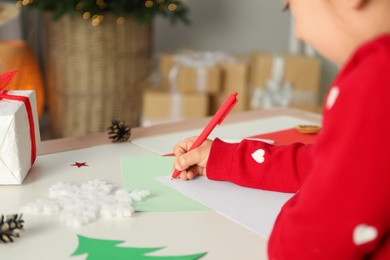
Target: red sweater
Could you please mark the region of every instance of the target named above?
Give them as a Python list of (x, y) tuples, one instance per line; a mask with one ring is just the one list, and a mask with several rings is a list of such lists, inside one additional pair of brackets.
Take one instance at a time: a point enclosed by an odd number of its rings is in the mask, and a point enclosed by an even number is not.
[(269, 258), (273, 260), (286, 259), (290, 260), (353, 259), (390, 259), (390, 76), (390, 35), (385, 35), (362, 46), (353, 56), (342, 70), (331, 87), (324, 105), (323, 128), (314, 146), (297, 143), (280, 147), (254, 141), (243, 141), (238, 144), (228, 144), (217, 139), (213, 142), (207, 166), (208, 179), (229, 181), (244, 186), (284, 192), (297, 192), (294, 196), (284, 205), (276, 221), (269, 240), (268, 249)]

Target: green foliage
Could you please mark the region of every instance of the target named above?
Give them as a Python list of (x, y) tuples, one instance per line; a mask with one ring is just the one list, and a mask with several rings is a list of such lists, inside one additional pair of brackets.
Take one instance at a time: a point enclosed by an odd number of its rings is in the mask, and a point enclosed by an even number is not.
[(147, 254), (163, 249), (163, 247), (151, 248), (120, 247), (116, 246), (122, 243), (125, 241), (117, 240), (106, 240), (89, 238), (81, 235), (76, 235), (78, 236), (79, 244), (77, 250), (71, 255), (73, 256), (85, 254), (88, 254), (87, 260), (111, 259), (120, 260), (126, 260), (130, 259), (137, 260), (156, 260), (160, 259), (167, 260), (195, 260), (199, 259), (207, 253), (202, 253), (190, 255), (174, 256), (148, 256)]
[[(172, 22), (181, 21), (188, 25), (189, 21), (187, 17), (189, 11), (187, 5), (180, 0), (29, 0), (27, 4), (28, 6), (35, 7), (42, 11), (53, 11), (53, 20), (56, 20), (65, 15), (74, 16), (77, 12), (82, 14), (89, 13), (90, 17), (96, 15), (103, 15), (108, 12), (112, 13), (118, 17), (124, 17), (128, 15), (134, 16), (136, 20), (142, 23), (150, 22), (156, 15), (161, 15), (167, 18)], [(16, 2), (18, 6), (26, 5), (26, 1), (18, 0)]]

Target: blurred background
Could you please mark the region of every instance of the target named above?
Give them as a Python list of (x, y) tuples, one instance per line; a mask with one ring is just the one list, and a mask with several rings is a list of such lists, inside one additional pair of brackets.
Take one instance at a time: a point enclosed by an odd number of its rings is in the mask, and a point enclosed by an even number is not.
[[(96, 4), (102, 12), (94, 14), (94, 9), (89, 10), (83, 1), (75, 1), (75, 18), (64, 11), (60, 19), (52, 22), (51, 17), (59, 13), (48, 3), (48, 10), (40, 10), (29, 1), (0, 1), (0, 60), (2, 73), (18, 68), (19, 76), (10, 89), (36, 89), (42, 140), (87, 134), (106, 130), (112, 119), (123, 120), (133, 126), (145, 126), (212, 115), (227, 95), (236, 90), (239, 94), (239, 105), (234, 112), (256, 109), (268, 109), (276, 107), (293, 107), (321, 114), (322, 101), (327, 90), (338, 70), (336, 66), (318, 54), (309, 46), (294, 38), (294, 22), (289, 12), (283, 12), (283, 1), (273, 0), (237, 0), (138, 1), (142, 12), (133, 15), (118, 11), (109, 12), (115, 1), (96, 0)], [(171, 12), (181, 11), (174, 22), (170, 18)], [(148, 12), (156, 7), (165, 12), (160, 14)]]

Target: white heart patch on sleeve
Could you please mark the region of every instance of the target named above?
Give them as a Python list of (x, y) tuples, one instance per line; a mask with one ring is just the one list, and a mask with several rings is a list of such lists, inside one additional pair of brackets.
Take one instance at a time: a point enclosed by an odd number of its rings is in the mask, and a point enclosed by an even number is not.
[(339, 88), (335, 86), (333, 86), (328, 95), (326, 103), (326, 107), (327, 109), (331, 109), (336, 101), (338, 97), (339, 93)]
[(357, 226), (356, 227), (353, 232), (353, 241), (355, 245), (361, 245), (368, 242), (372, 241), (377, 238), (378, 234), (377, 229), (374, 227), (365, 224), (361, 224)]
[(262, 149), (260, 149), (256, 150), (253, 154), (252, 152), (252, 158), (258, 163), (263, 163), (265, 159), (264, 157), (265, 153), (266, 152)]

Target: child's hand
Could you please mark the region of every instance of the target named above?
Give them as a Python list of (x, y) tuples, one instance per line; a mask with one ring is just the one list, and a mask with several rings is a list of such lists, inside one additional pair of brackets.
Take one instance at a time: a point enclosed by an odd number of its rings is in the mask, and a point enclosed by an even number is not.
[(192, 179), (199, 175), (206, 175), (206, 167), (209, 154), (211, 148), (212, 142), (211, 140), (205, 140), (202, 145), (195, 149), (188, 151), (192, 145), (195, 141), (197, 137), (191, 137), (183, 140), (174, 146), (174, 152), (176, 159), (174, 163), (174, 167), (181, 172), (179, 176), (183, 180)]

